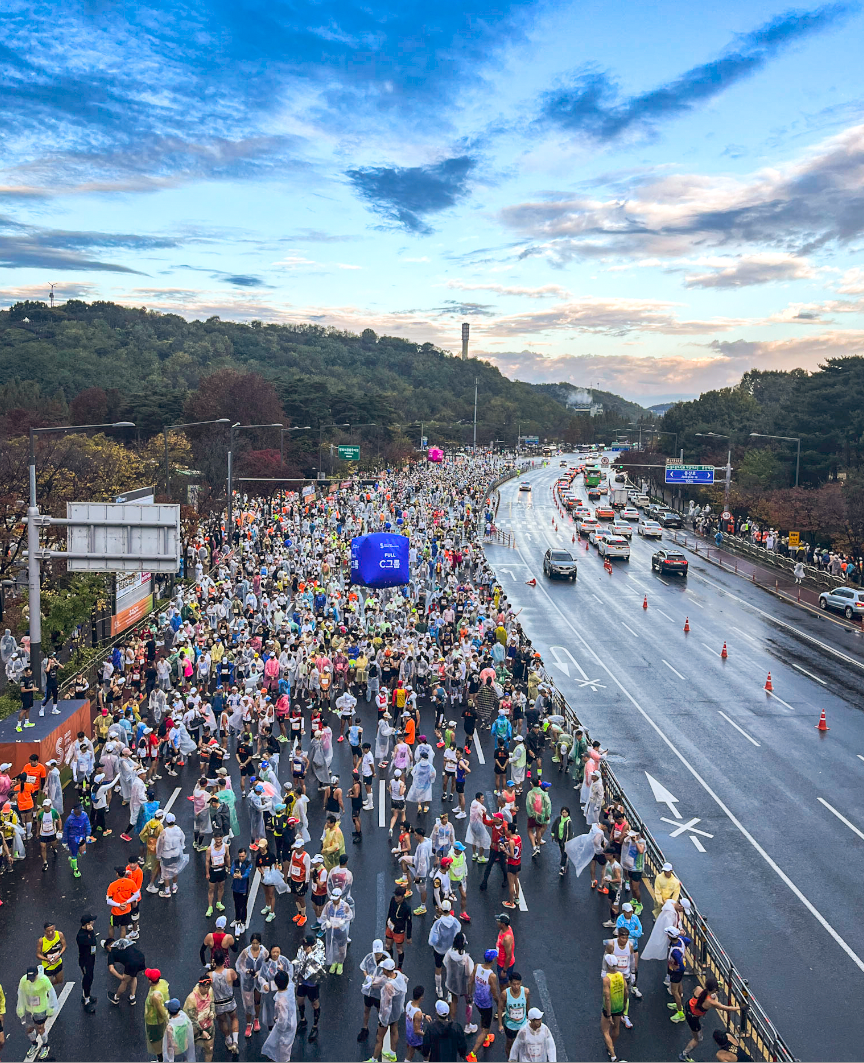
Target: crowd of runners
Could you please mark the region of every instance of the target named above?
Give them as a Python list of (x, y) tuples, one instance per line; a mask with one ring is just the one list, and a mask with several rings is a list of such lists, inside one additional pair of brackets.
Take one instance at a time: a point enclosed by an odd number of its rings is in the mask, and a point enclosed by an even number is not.
[[(84, 876), (92, 901), (76, 927), (56, 927), (51, 912), (9, 999), (32, 1044), (27, 1058), (47, 1058), (58, 988), (80, 972), (81, 1003), (86, 1014), (98, 1009), (94, 983), (97, 954), (106, 953), (108, 1006), (142, 1004), (141, 1052), (163, 1060), (221, 1057), (220, 1039), (230, 1056), (288, 1061), (296, 1038), (319, 1039), (329, 983), (359, 966), (365, 1019), (357, 1037), (371, 1058), (555, 1060), (560, 1050), (516, 964), (523, 861), (539, 860), (547, 843), (558, 855), (549, 871), (562, 877), (591, 868), (583, 883), (608, 900), (607, 934), (598, 936), (598, 1018), (607, 1053), (615, 1061), (622, 1027), (629, 1028), (641, 961), (653, 959), (667, 984), (672, 1023), (686, 1023), (693, 1034), (678, 1058), (689, 1059), (708, 1011), (726, 1009), (709, 975), (689, 997), (682, 992), (689, 905), (669, 864), (644, 894), (645, 840), (620, 805), (606, 799), (600, 766), (605, 750), (558, 715), (538, 657), (486, 561), (477, 534), (489, 520), (485, 488), (503, 469), (499, 458), (467, 458), (392, 473), (376, 486), (335, 485), (329, 495), (238, 500), (235, 526), (210, 562), (202, 549), (194, 581), (108, 659), (91, 689), (83, 678), (75, 688), (94, 708), (92, 737), (80, 732), (62, 764), (35, 756), (16, 778), (0, 764), (0, 859), (3, 873), (15, 875), (21, 861), (39, 860), (47, 881), (57, 878), (61, 850), (75, 878)], [(206, 878), (207, 905), (188, 937), (200, 951), (200, 978), (175, 993), (169, 974), (146, 963), (157, 948), (160, 912), (198, 874)], [(375, 883), (353, 879), (352, 850), (377, 829), (389, 831), (394, 887), (380, 938), (351, 944), (356, 905), (374, 905)], [(410, 538), (410, 580), (383, 592), (350, 583), (350, 543), (353, 536), (387, 529)], [(470, 915), (471, 897), (486, 891), (496, 866), (506, 890), (494, 922)], [(491, 746), (494, 792), (477, 783), (479, 737)], [(749, 1059), (728, 1033), (717, 1031), (718, 1059)], [(179, 800), (163, 801), (157, 782), (178, 779)], [(250, 932), (250, 900), (261, 895), (261, 931)], [(3, 978), (11, 979), (15, 963), (8, 955)]]

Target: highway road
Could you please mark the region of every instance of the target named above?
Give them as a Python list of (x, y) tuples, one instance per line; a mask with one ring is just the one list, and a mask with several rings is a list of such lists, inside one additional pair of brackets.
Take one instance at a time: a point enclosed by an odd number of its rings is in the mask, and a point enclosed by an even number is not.
[[(520, 493), (518, 478), (501, 487), (497, 526), (515, 534), (515, 549), (489, 545), (487, 552), (528, 634), (564, 694), (595, 737), (608, 746), (610, 763), (721, 941), (793, 1051), (802, 1059), (859, 1059), (864, 1038), (864, 1017), (858, 1009), (845, 1010), (841, 1021), (826, 1022), (822, 1016), (837, 1014), (838, 999), (856, 1000), (864, 989), (864, 931), (858, 902), (864, 853), (864, 656), (860, 632), (850, 624), (832, 624), (784, 602), (691, 554), (688, 579), (654, 575), (649, 560), (657, 545), (633, 535), (631, 561), (616, 560), (610, 576), (593, 546), (571, 541), (576, 525), (555, 508), (553, 486), (561, 471), (554, 461), (526, 475), (533, 491)], [(542, 556), (548, 547), (566, 547), (579, 559), (578, 581), (551, 581), (542, 575)], [(815, 727), (824, 708), (830, 729), (823, 735)], [(774, 694), (762, 689), (770, 670)], [(649, 775), (663, 788), (654, 794)], [(725, 640), (729, 659), (719, 656)]]

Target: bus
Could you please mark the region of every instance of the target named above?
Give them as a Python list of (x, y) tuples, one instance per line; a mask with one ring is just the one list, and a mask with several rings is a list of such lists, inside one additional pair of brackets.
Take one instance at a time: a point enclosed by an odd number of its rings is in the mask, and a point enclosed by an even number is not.
[(595, 467), (586, 467), (585, 472), (585, 483), (586, 487), (595, 487), (599, 485), (601, 480), (601, 473), (599, 469)]

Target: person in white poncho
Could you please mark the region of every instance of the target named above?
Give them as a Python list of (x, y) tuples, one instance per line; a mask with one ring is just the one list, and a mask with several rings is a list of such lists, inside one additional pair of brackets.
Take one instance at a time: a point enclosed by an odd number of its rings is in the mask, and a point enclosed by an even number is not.
[(544, 1012), (533, 1006), (528, 1013), (528, 1022), (523, 1025), (517, 1034), (510, 1051), (509, 1060), (527, 1063), (557, 1063), (557, 1052), (554, 1040), (548, 1026), (542, 1022)]

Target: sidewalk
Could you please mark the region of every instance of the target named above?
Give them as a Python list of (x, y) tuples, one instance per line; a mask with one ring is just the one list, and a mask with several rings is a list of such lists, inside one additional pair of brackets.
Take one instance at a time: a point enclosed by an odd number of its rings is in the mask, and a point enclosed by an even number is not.
[(755, 584), (788, 601), (806, 606), (819, 611), (819, 591), (807, 585), (807, 576), (801, 585), (796, 584), (794, 579), (777, 570), (740, 557), (713, 544), (712, 540), (696, 536), (691, 532), (671, 531), (666, 533), (677, 545), (692, 551), (700, 557)]

